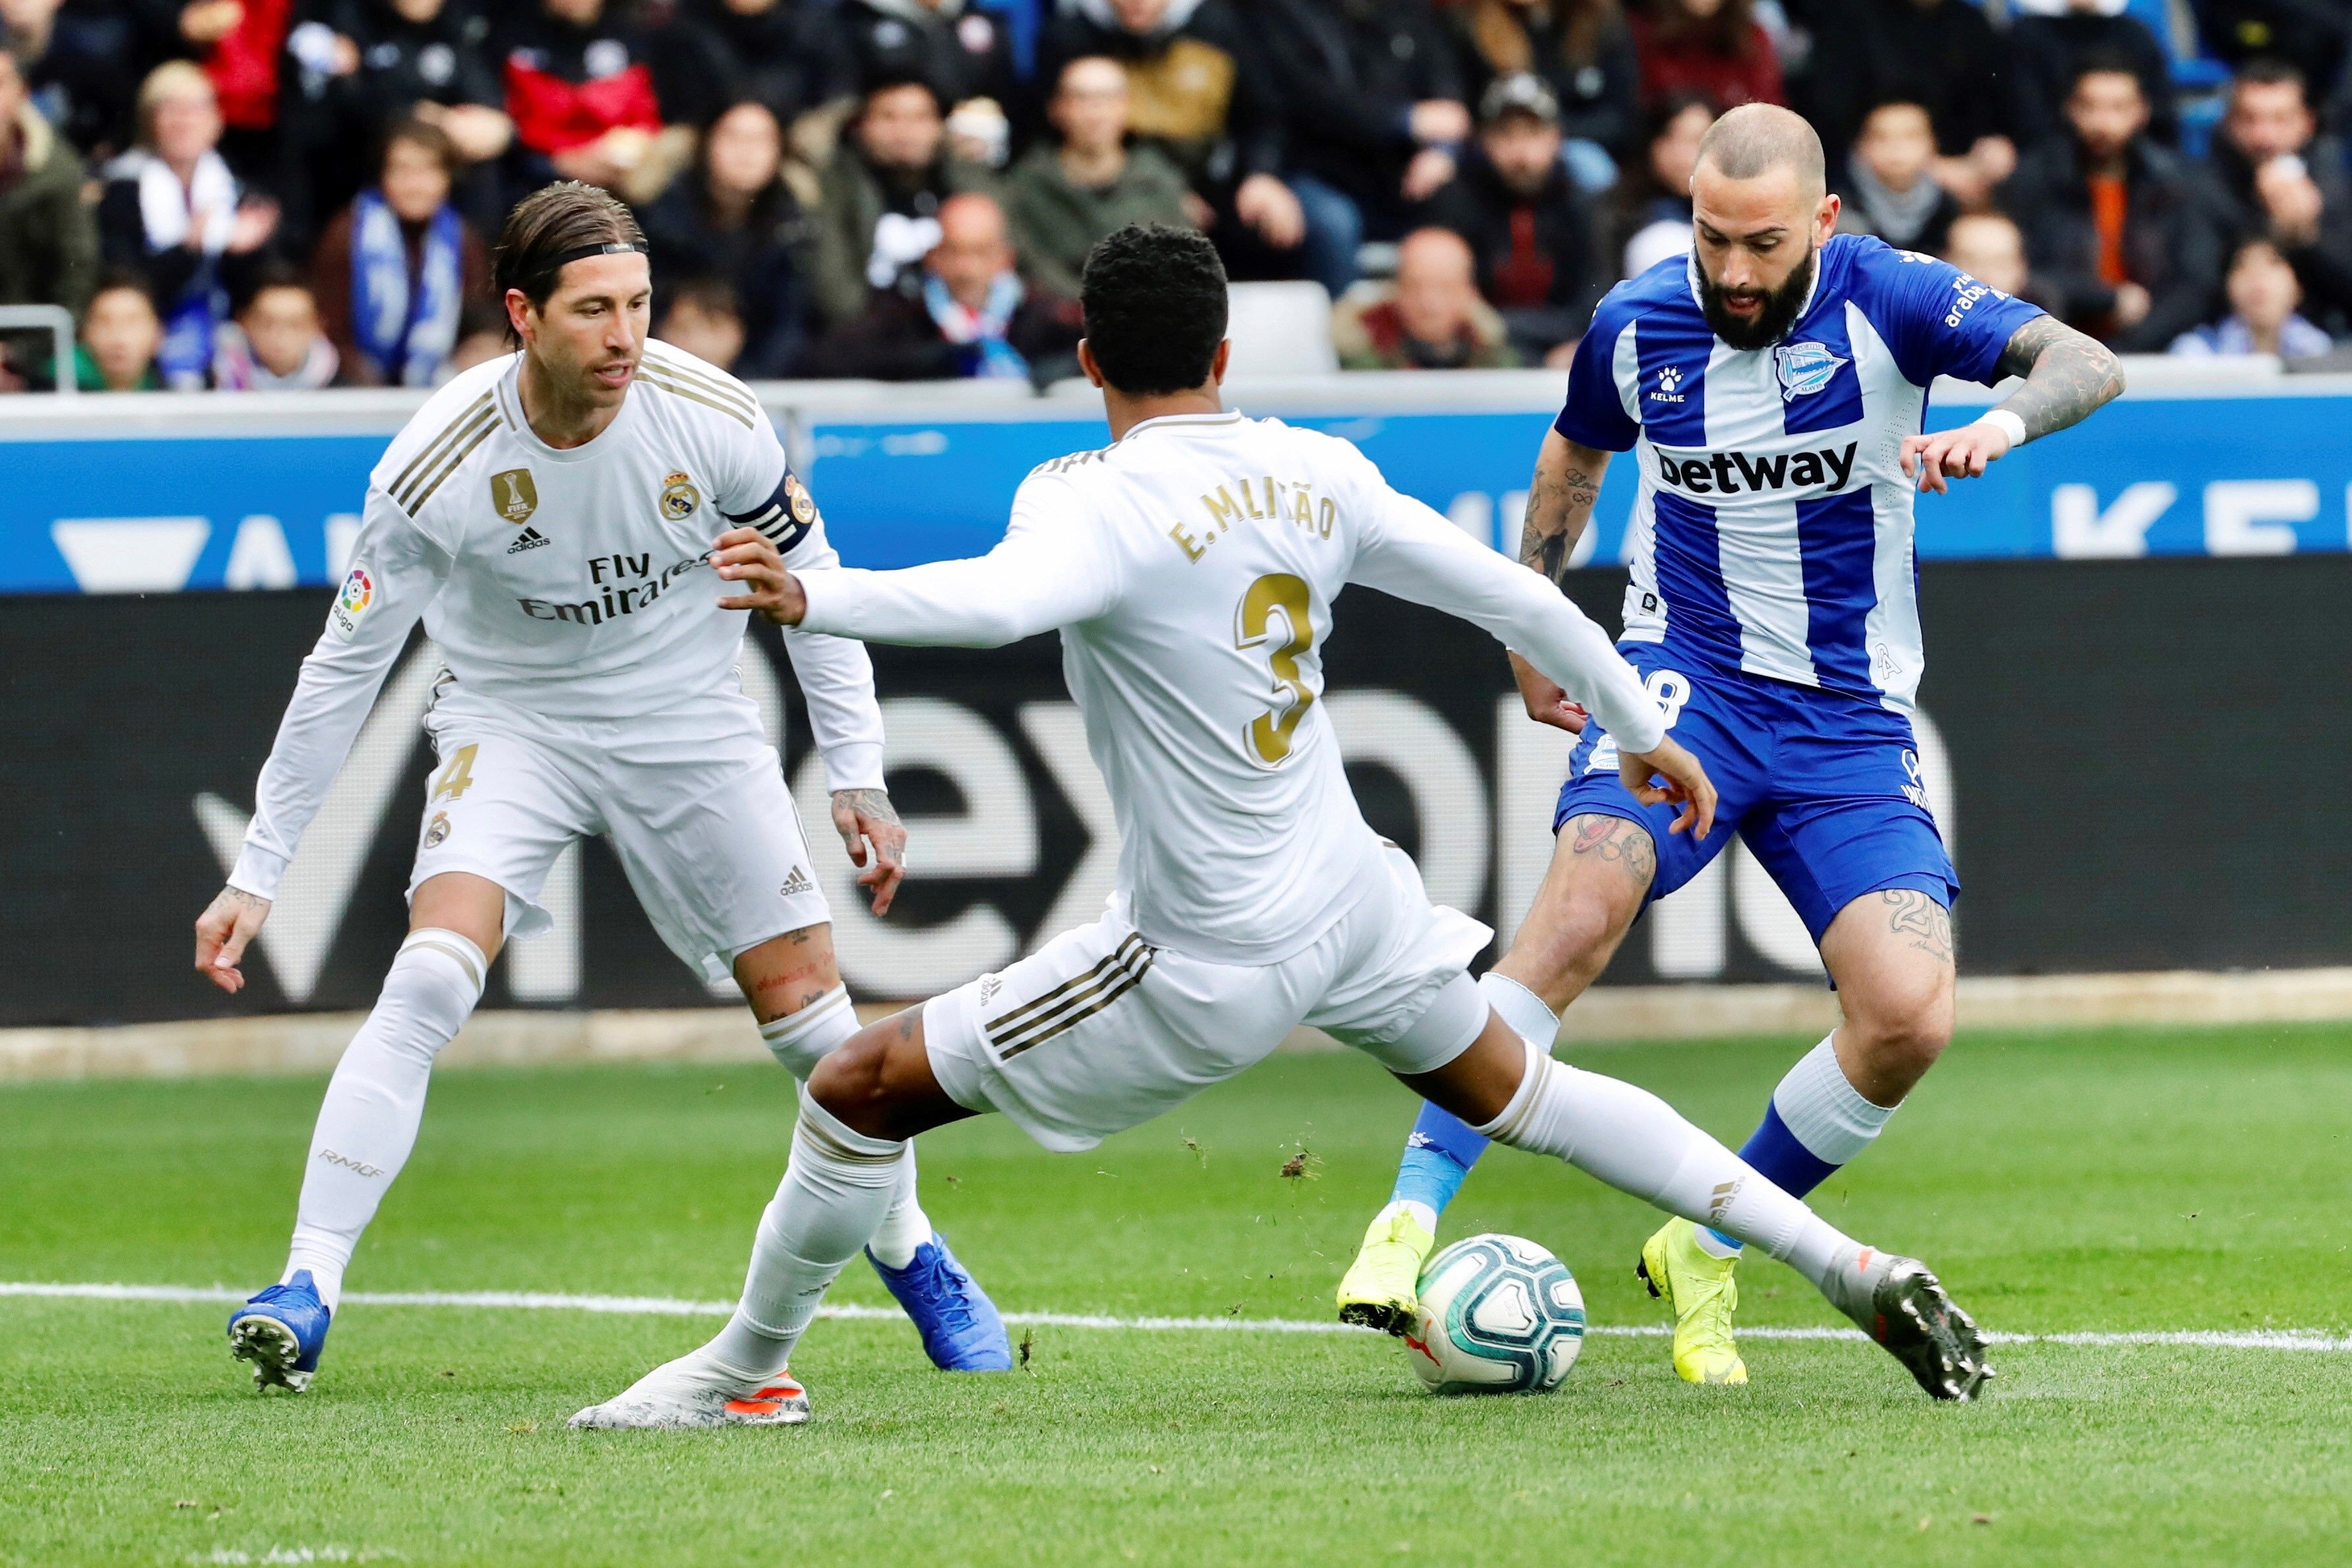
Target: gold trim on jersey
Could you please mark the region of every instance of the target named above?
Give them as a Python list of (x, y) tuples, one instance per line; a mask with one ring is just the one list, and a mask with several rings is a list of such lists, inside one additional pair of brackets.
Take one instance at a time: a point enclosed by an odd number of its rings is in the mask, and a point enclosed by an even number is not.
[(658, 343), (648, 343), (648, 352), (640, 360), (640, 371), (649, 367), (680, 385), (702, 391), (725, 401), (755, 420), (762, 413), (756, 396), (736, 379), (656, 350)]
[(757, 416), (714, 391), (698, 390), (680, 377), (675, 378), (667, 366), (657, 370), (641, 360), (637, 377), (647, 384), (670, 394), (705, 404), (720, 412), (753, 429), (757, 428)]
[(435, 461), (456, 441), (462, 439), (471, 423), (486, 411), (493, 409), (494, 401), (491, 393), (486, 391), (474, 402), (468, 404), (429, 441), (401, 474), (386, 486), (387, 493), (406, 510), (414, 510), (403, 497), (412, 480)]
[(434, 493), (492, 433), (500, 423), (493, 402), (487, 398), (475, 406), (478, 412), (438, 445), (438, 451), (413, 481), (408, 482), (404, 489), (394, 489), (392, 498), (408, 516), (416, 517)]

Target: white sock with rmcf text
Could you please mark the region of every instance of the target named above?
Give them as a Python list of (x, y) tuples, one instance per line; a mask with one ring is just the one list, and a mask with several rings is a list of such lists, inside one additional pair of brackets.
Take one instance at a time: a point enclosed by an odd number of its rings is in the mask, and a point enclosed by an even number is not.
[[(855, 1035), (859, 1026), (846, 988), (839, 986), (796, 1011), (761, 1025), (761, 1035), (778, 1061), (804, 1084), (822, 1060)], [(910, 1142), (907, 1148), (898, 1195), (869, 1245), (877, 1259), (892, 1269), (904, 1269), (934, 1231), (918, 1199), (915, 1154)]]
[(1495, 1122), (1475, 1130), (1498, 1143), (1561, 1158), (1612, 1186), (1703, 1226), (1712, 1226), (1789, 1262), (1818, 1287), (1827, 1276), (1838, 1249), (1852, 1243), (1799, 1200), (1769, 1181), (1654, 1094), (1622, 1082), (1575, 1069), (1529, 1049), (1528, 1071), (1511, 1103)]
[(331, 1078), (314, 1130), (283, 1282), (306, 1268), (331, 1312), (339, 1304), (342, 1277), (354, 1248), (413, 1148), (420, 1126), (433, 1061), (462, 1026), (481, 996), (488, 962), (476, 943), (455, 932), (425, 927), (410, 933), (394, 956), (375, 1007), (346, 1049)]

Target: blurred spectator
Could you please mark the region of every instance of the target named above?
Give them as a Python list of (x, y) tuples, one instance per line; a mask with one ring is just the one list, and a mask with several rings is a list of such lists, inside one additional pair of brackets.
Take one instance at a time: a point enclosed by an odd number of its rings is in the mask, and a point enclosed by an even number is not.
[(95, 225), (81, 198), (82, 169), (74, 152), (31, 105), (16, 55), (0, 47), (0, 305), (58, 304), (79, 316), (88, 302), (97, 274), (98, 246)]
[(516, 0), (503, 31), (494, 36), (493, 51), (502, 62), (506, 108), (520, 153), (513, 172), (513, 198), (555, 176), (611, 188), (634, 204), (652, 201), (690, 158), (695, 145), (690, 108), (708, 101), (709, 88), (724, 73), (713, 58), (698, 59), (689, 46), (696, 35), (674, 26), (656, 36), (599, 0)]
[(2063, 140), (2068, 131), (2063, 110), (2073, 85), (2089, 60), (2095, 59), (2128, 69), (2137, 78), (2154, 139), (2170, 146), (2179, 137), (2168, 60), (2163, 47), (2138, 18), (2126, 14), (2126, 0), (2011, 0), (2014, 15), (2004, 43), (2010, 57), (2013, 110), (2021, 148)]
[(1403, 232), (1410, 208), (1437, 191), (1455, 172), (1451, 149), (1470, 136), (1472, 120), (1452, 39), (1423, 0), (1259, 0), (1252, 11), (1284, 120), (1291, 188), (1302, 205), (1307, 228), (1304, 269), (1338, 297), (1355, 279), (1358, 249), (1365, 237), (1391, 238)]
[(2011, 296), (2041, 301), (2029, 276), (2022, 233), (2010, 217), (1997, 212), (1961, 214), (1951, 223), (1942, 258), (1994, 288)]
[(1754, 17), (1752, 0), (1642, 0), (1628, 17), (1641, 68), (1640, 89), (1643, 103), (1654, 103), (1675, 92), (1696, 92), (1705, 94), (1720, 110), (1748, 102), (1785, 102), (1781, 68), (1770, 37)]
[(923, 81), (884, 83), (868, 92), (850, 134), (825, 172), (816, 225), (813, 281), (818, 319), (824, 328), (841, 327), (864, 316), (871, 291), (892, 287), (901, 270), (929, 254), (940, 243), (939, 213), (942, 201), (958, 193), (994, 189), (988, 170), (952, 156), (945, 145), (943, 107), (935, 89)]
[(2340, 74), (2352, 37), (2352, 10), (2338, 0), (2190, 0), (2202, 43), (2219, 57), (2240, 66), (2262, 60), (2294, 61), (2308, 84), (2329, 84), (2348, 85)]
[(1958, 203), (1933, 177), (1936, 144), (1928, 114), (1921, 105), (1892, 101), (1872, 109), (1843, 168), (1832, 170), (1832, 186), (1845, 198), (1840, 226), (1843, 232), (1875, 235), (1896, 247), (1935, 254), (1945, 248), (1950, 225), (1960, 211)]
[(163, 340), (163, 327), (144, 282), (133, 273), (110, 273), (100, 280), (83, 318), (75, 369), (79, 389), (87, 392), (155, 391), (163, 387), (155, 360)]
[(313, 263), (314, 289), (327, 336), (339, 351), (343, 376), (351, 384), (432, 386), (447, 378), (466, 301), (488, 297), (489, 275), (483, 243), (449, 202), (455, 154), (448, 137), (436, 125), (412, 120), (394, 125), (386, 139), (376, 186), (363, 192), (327, 227)]
[(453, 376), (513, 351), (509, 319), (503, 302), (486, 299), (468, 300), (460, 315), (458, 338), (450, 358), (448, 371)]
[[(1640, 66), (1630, 30), (1615, 0), (1466, 0), (1454, 13), (1465, 46), (1464, 56), (1481, 95), (1496, 80), (1531, 71), (1545, 79), (1559, 107), (1559, 130), (1570, 144), (1589, 143), (1605, 152), (1613, 162), (1633, 157), (1639, 125)], [(1580, 183), (1596, 189), (1596, 183), (1580, 172)]]
[(101, 250), (109, 266), (137, 270), (163, 311), (166, 335), (156, 361), (166, 385), (199, 388), (212, 363), (214, 330), (227, 316), (232, 284), (249, 279), (257, 252), (268, 241), (277, 222), (276, 204), (247, 196), (217, 151), (222, 126), (212, 84), (203, 70), (186, 61), (167, 61), (150, 73), (138, 94), (139, 144), (110, 165), (98, 214)]
[(721, 277), (691, 277), (674, 290), (651, 335), (699, 358), (723, 371), (743, 375), (739, 363), (746, 340), (746, 326), (740, 303), (733, 287)]
[(1475, 144), (1465, 155), (1460, 174), (1431, 200), (1428, 220), (1463, 236), (1475, 256), (1477, 287), (1485, 298), (1499, 309), (1515, 349), (1530, 361), (1566, 364), (1566, 355), (1589, 321), (1594, 305), (1614, 277), (1601, 257), (1594, 214), (1562, 163), (1559, 106), (1545, 80), (1532, 73), (1498, 78), (1488, 89), (1481, 103), (1482, 126)]
[(457, 165), (485, 163), (505, 154), (514, 128), (502, 108), (504, 89), (485, 49), (488, 25), (478, 13), (445, 0), (329, 0), (293, 28), (287, 45), (291, 63), (283, 117), (290, 169), (286, 189), (288, 227), (298, 235), (315, 235), (325, 217), (350, 201), (372, 174), (381, 139), (388, 126), (413, 118), (437, 125), (446, 135)]
[(861, 89), (915, 77), (931, 82), (950, 107), (984, 97), (1009, 112), (1018, 93), (1012, 52), (1010, 29), (1003, 19), (965, 0), (843, 0), (838, 14)]
[(1062, 67), (1048, 114), (1061, 144), (1034, 146), (1006, 179), (1005, 204), (1027, 276), (1052, 294), (1076, 299), (1086, 254), (1097, 240), (1132, 223), (1193, 227), (1181, 174), (1150, 146), (1126, 146), (1129, 99), (1125, 69), (1115, 60), (1102, 57), (1081, 57)]
[(1058, 80), (1060, 65), (1085, 55), (1118, 59), (1128, 71), (1132, 144), (1155, 148), (1175, 164), (1196, 196), (1195, 221), (1212, 231), (1234, 276), (1254, 277), (1286, 270), (1306, 235), (1305, 217), (1297, 196), (1281, 178), (1281, 131), (1263, 60), (1232, 0), (1076, 0), (1049, 25), (1041, 50), (1041, 79)]
[(275, 193), (286, 168), (282, 147), (276, 134), (279, 100), (279, 65), (291, 21), (294, 0), (194, 0), (180, 11), (181, 36), (196, 48), (204, 69), (214, 84), (224, 128), (220, 139), (220, 152), (241, 180)]
[(339, 384), (339, 355), (320, 328), (319, 307), (309, 287), (290, 272), (275, 272), (264, 277), (235, 318), (216, 332), (211, 384), (223, 391), (301, 391)]
[(2335, 346), (2328, 334), (2296, 311), (2303, 296), (2296, 273), (2271, 240), (2258, 237), (2242, 242), (2231, 256), (2225, 284), (2230, 313), (2218, 322), (2193, 329), (2172, 340), (2170, 353), (2186, 356), (2273, 354), (2284, 359), (2312, 358), (2330, 353)]
[(0, 0), (0, 44), (14, 51), (37, 111), (84, 155), (106, 159), (120, 152), (130, 139), (131, 93), (138, 47), (131, 19), (105, 6), (85, 4), (61, 15), (62, 0)]
[(2206, 194), (2178, 157), (2147, 137), (2147, 105), (2128, 63), (2094, 56), (2087, 62), (2064, 101), (2071, 135), (2028, 152), (2000, 196), (2025, 235), (2031, 267), (2061, 318), (2123, 351), (2160, 351), (2182, 332), (2204, 319), (2220, 284), (2221, 242)]
[(1688, 254), (1694, 231), (1689, 183), (1701, 140), (1717, 117), (1716, 109), (1702, 94), (1679, 93), (1669, 95), (1646, 111), (1643, 155), (1617, 187), (1615, 219), (1611, 231), (1611, 251), (1623, 277), (1635, 277), (1663, 258)]
[(800, 116), (856, 94), (857, 81), (856, 66), (834, 8), (819, 0), (702, 0), (695, 15), (723, 47), (732, 71), (729, 100), (752, 99), (763, 104), (787, 129)]
[(1802, 80), (1791, 82), (1791, 104), (1811, 119), (1828, 148), (1843, 147), (1859, 138), (1867, 111), (1877, 103), (1901, 101), (1919, 104), (1930, 117), (1937, 146), (1935, 178), (1966, 209), (1984, 206), (1992, 188), (2014, 171), (2017, 154), (2007, 48), (1980, 5), (1970, 0), (1808, 0), (1810, 56)]
[(801, 259), (808, 227), (799, 204), (782, 178), (783, 132), (772, 112), (762, 102), (746, 99), (721, 112), (707, 134), (693, 175), (680, 180), (640, 214), (654, 253), (656, 287), (667, 295), (671, 287), (704, 279), (726, 285), (735, 302), (740, 361), (729, 367), (746, 378), (774, 378), (785, 375), (803, 346), (810, 295)]
[(894, 381), (963, 378), (1025, 379), (1040, 385), (1076, 371), (1075, 349), (1083, 330), (1076, 303), (1028, 289), (1017, 274), (1004, 215), (992, 196), (969, 192), (950, 196), (938, 209), (938, 241), (919, 269), (909, 269), (890, 287), (874, 292), (865, 314), (820, 340), (807, 353), (803, 373), (824, 377), (858, 377)]
[(2314, 313), (2336, 329), (2352, 329), (2352, 180), (2342, 142), (2319, 134), (2302, 76), (2289, 66), (2258, 60), (2241, 72), (2231, 88), (2229, 110), (2210, 153), (2209, 165), (2224, 199), (2233, 237), (2267, 237), (2295, 270)]
[(1449, 370), (1509, 368), (1519, 364), (1501, 317), (1479, 297), (1475, 277), (1475, 260), (1468, 244), (1452, 230), (1432, 227), (1412, 232), (1401, 243), (1395, 284), (1373, 295), (1343, 300), (1334, 314), (1333, 338), (1343, 370)]

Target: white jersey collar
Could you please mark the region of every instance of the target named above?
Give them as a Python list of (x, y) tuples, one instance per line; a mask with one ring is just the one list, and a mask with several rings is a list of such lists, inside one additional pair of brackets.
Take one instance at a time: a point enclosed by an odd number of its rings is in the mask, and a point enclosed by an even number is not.
[(1227, 410), (1215, 413), (1159, 415), (1140, 422), (1130, 427), (1120, 441), (1124, 442), (1147, 430), (1163, 427), (1202, 427), (1236, 425), (1245, 422), (1245, 415), (1240, 410)]

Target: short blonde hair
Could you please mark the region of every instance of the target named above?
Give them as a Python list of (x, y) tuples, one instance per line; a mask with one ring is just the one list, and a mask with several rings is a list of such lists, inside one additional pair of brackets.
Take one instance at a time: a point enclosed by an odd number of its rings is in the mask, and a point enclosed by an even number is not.
[(217, 92), (209, 76), (193, 61), (173, 59), (156, 66), (142, 82), (135, 100), (139, 142), (152, 147), (154, 113), (163, 99), (185, 92), (200, 93), (217, 108)]

